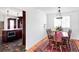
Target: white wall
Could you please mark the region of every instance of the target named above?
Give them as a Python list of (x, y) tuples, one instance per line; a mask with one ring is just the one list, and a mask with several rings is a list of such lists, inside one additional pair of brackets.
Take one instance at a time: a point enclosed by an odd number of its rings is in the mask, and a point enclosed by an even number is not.
[(26, 36), (27, 34), (26, 39), (26, 49), (29, 49), (30, 48), (35, 44), (42, 39), (44, 39), (42, 38), (46, 35), (45, 34), (44, 24), (46, 24), (46, 17), (45, 13), (42, 12), (42, 11), (31, 8), (28, 8), (26, 11), (26, 21), (27, 19), (26, 24)]
[[(77, 12), (70, 12), (61, 14), (65, 16), (70, 16), (70, 27), (72, 30), (72, 37), (70, 38), (74, 39), (78, 39), (79, 41), (79, 11), (75, 11)], [(54, 28), (54, 20), (55, 14), (48, 14), (47, 17), (47, 26), (51, 28)]]
[(72, 35), (73, 40), (74, 39), (78, 39), (79, 41), (79, 12), (75, 13), (73, 13), (69, 16), (71, 16), (70, 20), (71, 19), (70, 23), (71, 22)]
[(55, 15), (53, 14), (48, 14), (47, 17), (47, 28), (54, 28), (54, 19)]
[(0, 21), (4, 21), (4, 14), (3, 16), (0, 12)]
[[(4, 24), (4, 28), (5, 30), (8, 29), (8, 18), (16, 18), (13, 16), (8, 15), (10, 16), (3, 15), (5, 16), (3, 16), (4, 18), (3, 17)], [(16, 27), (17, 27), (17, 26), (16, 25)]]
[(8, 25), (7, 22), (8, 24), (7, 19), (8, 17), (4, 15), (0, 12), (0, 22), (4, 22), (4, 29), (7, 29)]
[[(1, 8), (0, 6), (0, 21), (4, 21), (4, 29), (8, 29), (8, 21), (7, 23), (8, 18), (14, 18), (18, 16), (23, 16), (22, 15), (22, 11), (18, 9), (14, 8), (9, 7), (11, 8), (7, 7), (8, 8), (3, 7)], [(9, 11), (7, 15), (7, 9)], [(17, 14), (18, 12), (18, 15)]]

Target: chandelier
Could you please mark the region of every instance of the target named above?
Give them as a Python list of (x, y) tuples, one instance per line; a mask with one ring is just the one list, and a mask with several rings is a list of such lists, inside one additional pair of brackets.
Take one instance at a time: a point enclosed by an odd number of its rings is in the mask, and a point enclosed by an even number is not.
[(62, 19), (61, 11), (61, 7), (58, 7), (58, 13), (56, 19)]

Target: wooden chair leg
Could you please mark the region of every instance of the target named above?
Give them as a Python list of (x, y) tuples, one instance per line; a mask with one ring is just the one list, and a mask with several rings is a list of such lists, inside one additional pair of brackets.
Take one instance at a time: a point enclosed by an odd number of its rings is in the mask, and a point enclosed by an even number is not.
[(58, 43), (57, 42), (56, 49), (57, 51), (59, 49), (61, 53), (62, 51), (62, 45)]
[(56, 51), (58, 49), (57, 45), (57, 41), (55, 45)]
[(62, 46), (60, 44), (60, 52), (62, 52)]

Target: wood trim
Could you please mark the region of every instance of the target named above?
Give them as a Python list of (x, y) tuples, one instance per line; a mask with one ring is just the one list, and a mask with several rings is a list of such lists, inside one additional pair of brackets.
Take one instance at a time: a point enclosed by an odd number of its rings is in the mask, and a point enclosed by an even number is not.
[(34, 45), (29, 49), (26, 51), (31, 52), (33, 52), (39, 47), (43, 44), (49, 39), (47, 39), (48, 37), (46, 35), (45, 37)]
[(14, 20), (14, 28), (16, 28), (16, 19), (12, 18), (8, 18), (8, 29), (10, 29), (10, 20)]
[(18, 23), (18, 28), (21, 28), (23, 27), (20, 27), (20, 23), (23, 24), (22, 21), (23, 17), (21, 16), (19, 17), (17, 18), (19, 18)]
[(23, 29), (22, 34), (23, 42), (24, 47), (26, 44), (26, 12), (24, 11), (22, 11), (23, 15), (23, 21), (22, 19)]

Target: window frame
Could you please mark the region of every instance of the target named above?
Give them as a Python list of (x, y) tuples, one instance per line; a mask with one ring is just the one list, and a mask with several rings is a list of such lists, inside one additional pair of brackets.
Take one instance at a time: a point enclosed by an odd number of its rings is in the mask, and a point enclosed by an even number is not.
[[(69, 25), (67, 26), (63, 26), (63, 20), (62, 22), (63, 19), (56, 19), (56, 18), (55, 16), (54, 18), (54, 26), (55, 28), (61, 26), (63, 28), (70, 28), (70, 16), (61, 16), (64, 18), (64, 17), (69, 18), (68, 21)], [(55, 21), (56, 23), (55, 19), (56, 20), (59, 21), (57, 20), (61, 20), (59, 26), (56, 26), (56, 25)], [(65, 21), (66, 21), (66, 20), (65, 19)]]
[(16, 19), (12, 18), (8, 18), (8, 29), (12, 29), (10, 27), (10, 20), (14, 20), (14, 28), (16, 28)]

